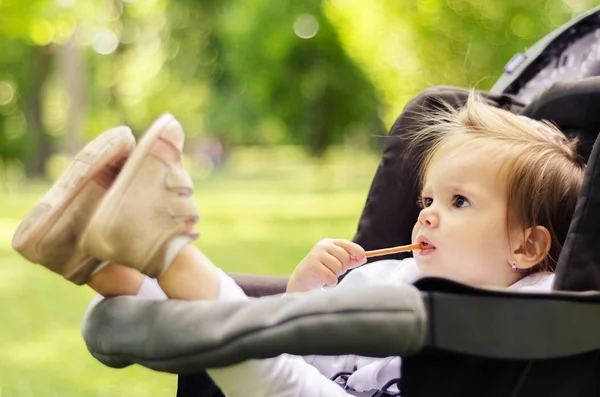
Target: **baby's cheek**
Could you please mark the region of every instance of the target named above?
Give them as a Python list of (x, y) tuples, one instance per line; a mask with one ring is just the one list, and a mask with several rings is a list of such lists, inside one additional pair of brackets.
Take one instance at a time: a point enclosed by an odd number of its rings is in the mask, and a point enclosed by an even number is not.
[(412, 230), (411, 237), (411, 241), (412, 243), (416, 243), (416, 240), (417, 234), (419, 230), (419, 222), (417, 221), (414, 225)]

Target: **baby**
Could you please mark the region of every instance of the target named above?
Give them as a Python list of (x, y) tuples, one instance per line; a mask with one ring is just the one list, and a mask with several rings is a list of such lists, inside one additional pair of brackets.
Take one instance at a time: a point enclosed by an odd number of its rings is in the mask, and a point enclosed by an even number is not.
[[(585, 166), (565, 137), (551, 125), (536, 122), (485, 105), (473, 95), (461, 111), (449, 110), (424, 118), (423, 127), (411, 140), (413, 147), (428, 143), (421, 162), (423, 188), (419, 203), (422, 209), (413, 229), (413, 242), (423, 245), (409, 260), (377, 262), (353, 271), (338, 287), (360, 284), (380, 285), (411, 282), (423, 275), (439, 276), (478, 286), (546, 291), (550, 290), (553, 270), (574, 209)], [(109, 131), (88, 145), (50, 191), (26, 217), (14, 236), (13, 246), (32, 262), (39, 263), (78, 284), (86, 283), (104, 296), (129, 294), (157, 298), (224, 300), (246, 298), (240, 288), (190, 243), (198, 236), (192, 227), (199, 217), (193, 201), (191, 180), (181, 167), (180, 154), (183, 144), (183, 131), (172, 116), (165, 115), (152, 125), (136, 147), (130, 131), (124, 127)], [(377, 389), (399, 374), (400, 359), (396, 357), (382, 359), (351, 356), (305, 358), (282, 356), (274, 359), (250, 361), (234, 366), (208, 372), (227, 395), (330, 396), (348, 394), (328, 378), (340, 371), (352, 372), (347, 385), (357, 390)], [(347, 240), (323, 240), (317, 244), (298, 266), (290, 278), (287, 292), (299, 292), (337, 283), (337, 277), (366, 261), (364, 249)]]

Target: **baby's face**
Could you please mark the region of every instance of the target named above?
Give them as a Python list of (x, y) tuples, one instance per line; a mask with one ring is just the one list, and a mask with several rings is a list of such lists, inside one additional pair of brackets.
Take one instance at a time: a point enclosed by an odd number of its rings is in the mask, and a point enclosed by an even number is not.
[(442, 155), (432, 163), (426, 173), (426, 178), (420, 201), (423, 208), (413, 229), (412, 237), (413, 243), (419, 242), (425, 245), (423, 249), (414, 251), (414, 257), (424, 276), (438, 276), (477, 286), (492, 286), (501, 287), (510, 285), (516, 281), (510, 265), (512, 257), (507, 226), (507, 184), (505, 175), (499, 172), (500, 164), (494, 162), (494, 158), (479, 151), (464, 153), (455, 150)]

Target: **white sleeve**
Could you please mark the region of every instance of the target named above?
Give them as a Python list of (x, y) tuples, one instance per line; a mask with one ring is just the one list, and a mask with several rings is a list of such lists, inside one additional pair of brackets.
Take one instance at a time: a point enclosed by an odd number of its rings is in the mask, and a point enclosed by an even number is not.
[(361, 357), (354, 355), (340, 355), (334, 356), (312, 355), (303, 356), (303, 359), (312, 366), (318, 369), (320, 373), (330, 379), (340, 372), (353, 372), (358, 367)]
[(359, 286), (364, 285), (402, 285), (408, 283), (412, 283), (419, 278), (420, 272), (413, 257), (400, 260), (384, 260), (373, 262), (355, 269), (346, 275), (336, 288), (342, 288)]
[[(284, 354), (275, 358), (260, 360), (250, 360), (228, 367), (206, 370), (212, 379), (223, 391), (229, 397), (260, 397), (267, 396), (290, 397), (350, 396), (343, 389), (321, 373), (313, 366), (304, 361), (301, 357)], [(228, 276), (220, 271), (220, 285), (219, 300), (229, 300), (248, 299), (238, 285)]]
[(282, 355), (276, 358), (263, 360), (250, 360), (236, 365), (218, 369), (211, 369), (207, 371), (210, 376), (228, 397), (262, 397), (266, 396), (289, 397), (330, 397), (351, 396), (339, 386), (324, 376), (314, 367), (306, 363), (302, 358), (288, 355)]
[(139, 291), (138, 290), (137, 296), (139, 297), (156, 300), (167, 300), (168, 298), (164, 292), (159, 285), (157, 280), (149, 277), (145, 276), (142, 284)]

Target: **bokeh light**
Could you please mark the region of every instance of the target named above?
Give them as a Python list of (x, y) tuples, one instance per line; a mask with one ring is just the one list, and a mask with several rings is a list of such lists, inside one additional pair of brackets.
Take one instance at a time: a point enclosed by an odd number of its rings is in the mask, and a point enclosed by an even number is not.
[(10, 140), (18, 139), (26, 133), (28, 124), (25, 116), (22, 112), (18, 111), (6, 118), (5, 125), (5, 130), (7, 138)]
[(55, 33), (54, 28), (50, 21), (46, 20), (39, 20), (32, 24), (30, 31), (30, 37), (35, 44), (42, 46), (47, 45), (53, 41)]
[(0, 81), (0, 106), (4, 106), (7, 105), (13, 100), (15, 92), (13, 85), (8, 82), (4, 81)]
[(76, 3), (76, 0), (55, 0), (56, 4), (61, 7), (64, 8), (69, 8), (73, 7)]
[(135, 22), (131, 21), (126, 21), (123, 26), (120, 36), (120, 40), (122, 43), (129, 44), (135, 42), (139, 38), (140, 34), (140, 30), (138, 26)]
[(96, 34), (92, 43), (93, 49), (98, 53), (103, 55), (107, 55), (113, 53), (117, 48), (119, 44), (119, 40), (115, 33), (108, 29), (100, 29)]
[(319, 27), (318, 22), (314, 16), (310, 14), (302, 14), (295, 20), (294, 25), (294, 31), (297, 36), (304, 39), (309, 39), (314, 37), (318, 33)]

